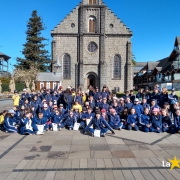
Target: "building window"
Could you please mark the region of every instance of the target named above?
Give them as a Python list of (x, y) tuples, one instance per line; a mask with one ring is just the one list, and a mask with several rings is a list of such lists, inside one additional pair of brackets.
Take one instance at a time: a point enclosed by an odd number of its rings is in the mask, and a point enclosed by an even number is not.
[(53, 82), (53, 89), (57, 89), (57, 83), (55, 82)]
[(94, 17), (90, 17), (89, 20), (89, 32), (95, 33), (95, 28), (96, 18)]
[(115, 26), (112, 24), (109, 25), (111, 29), (112, 28)]
[(115, 55), (114, 57), (113, 66), (113, 79), (120, 79), (121, 77), (121, 59), (119, 55)]
[(49, 89), (50, 89), (50, 82), (46, 82), (46, 88)]
[(40, 82), (40, 89), (44, 87), (44, 82)]
[(65, 54), (63, 57), (63, 79), (71, 79), (71, 62), (70, 55), (69, 54)]
[(91, 52), (95, 52), (98, 48), (97, 44), (94, 42), (90, 42), (88, 45), (88, 51)]
[(71, 27), (74, 28), (75, 26), (74, 22), (73, 24), (72, 22)]
[(96, 0), (89, 0), (89, 4), (96, 4)]

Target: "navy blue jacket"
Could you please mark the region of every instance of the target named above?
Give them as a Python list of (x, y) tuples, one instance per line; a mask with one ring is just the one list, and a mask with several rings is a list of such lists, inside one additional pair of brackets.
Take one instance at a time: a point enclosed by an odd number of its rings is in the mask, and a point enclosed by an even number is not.
[(100, 103), (99, 109), (100, 108), (101, 109), (105, 109), (106, 111), (107, 112), (109, 108), (109, 104), (107, 103), (103, 104), (105, 103)]
[(142, 105), (138, 104), (138, 105), (135, 104), (131, 107), (134, 108), (136, 111), (136, 113), (139, 117), (142, 113), (143, 115), (143, 109)]
[(47, 122), (47, 118), (43, 117), (42, 119), (37, 118), (33, 118), (32, 120), (32, 124), (43, 125)]
[(88, 124), (84, 130), (84, 131), (88, 131), (91, 126), (93, 125), (93, 129), (100, 130), (104, 129), (104, 125), (106, 127), (112, 132), (113, 130), (107, 122), (108, 121), (104, 120), (104, 119), (101, 115), (100, 119), (97, 119), (96, 117), (91, 120), (89, 124)]
[(155, 94), (154, 91), (151, 95), (151, 99), (155, 99), (157, 104), (159, 104), (160, 96), (160, 94), (159, 93)]
[(54, 115), (52, 118), (52, 122), (58, 124), (62, 122), (64, 117), (62, 113), (61, 115)]
[(137, 114), (130, 114), (129, 116), (128, 114), (127, 123), (130, 125), (134, 123), (135, 124), (139, 123), (138, 122), (138, 118)]
[(48, 102), (52, 101), (52, 95), (50, 94), (46, 94), (45, 98), (47, 103), (50, 103)]
[(109, 117), (109, 122), (113, 123), (115, 125), (116, 123), (116, 125), (120, 123), (120, 119), (119, 115), (115, 114), (115, 116), (111, 114)]
[(96, 92), (94, 95), (94, 99), (97, 101), (101, 96), (102, 98), (102, 96), (101, 92)]
[(18, 120), (16, 118), (12, 117), (5, 117), (4, 122), (4, 128), (7, 129), (14, 129), (16, 124), (18, 123)]
[(168, 116), (162, 116), (162, 125), (165, 127), (167, 125), (170, 127), (172, 124), (171, 118)]
[(151, 118), (149, 114), (148, 115), (144, 114), (141, 114), (139, 118), (139, 123), (144, 126), (147, 125), (151, 124), (152, 122), (151, 123)]
[(132, 108), (133, 104), (134, 103), (127, 103), (126, 102), (125, 107), (129, 109), (127, 110), (130, 110)]
[(75, 116), (71, 116), (73, 117), (68, 116), (64, 123), (65, 126), (74, 126), (74, 123), (78, 121), (77, 120)]
[(161, 93), (159, 97), (159, 104), (158, 105), (162, 108), (164, 104), (164, 102), (168, 102), (168, 94), (165, 94)]
[(176, 128), (180, 126), (180, 116), (175, 116), (174, 123), (174, 124)]
[(143, 109), (148, 108), (150, 111), (150, 105), (147, 103), (143, 104), (142, 102), (141, 104), (143, 108)]
[(107, 92), (101, 92), (102, 96), (102, 99), (105, 98), (109, 99), (108, 98), (109, 93)]
[(93, 119), (95, 116), (95, 114), (91, 112), (90, 115), (87, 111), (84, 115), (84, 118), (89, 119), (92, 117)]
[(162, 116), (161, 115), (157, 116), (152, 115), (151, 117), (152, 123), (152, 128), (153, 126), (156, 130), (158, 128), (162, 129)]

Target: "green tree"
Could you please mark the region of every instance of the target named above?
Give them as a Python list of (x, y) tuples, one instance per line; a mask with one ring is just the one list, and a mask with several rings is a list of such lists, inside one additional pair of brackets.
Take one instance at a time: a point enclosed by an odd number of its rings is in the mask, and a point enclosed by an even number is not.
[(135, 67), (136, 63), (136, 58), (134, 54), (132, 54), (132, 63)]
[(32, 15), (27, 24), (26, 39), (26, 43), (22, 45), (24, 46), (22, 53), (24, 56), (24, 58), (17, 58), (17, 65), (15, 65), (16, 70), (17, 69), (20, 69), (29, 70), (31, 67), (39, 69), (41, 71), (49, 71), (50, 57), (47, 50), (45, 50), (45, 46), (48, 44), (45, 44), (42, 42), (47, 40), (47, 39), (41, 36), (41, 31), (45, 30), (41, 17), (37, 16), (37, 11), (35, 9), (32, 13)]

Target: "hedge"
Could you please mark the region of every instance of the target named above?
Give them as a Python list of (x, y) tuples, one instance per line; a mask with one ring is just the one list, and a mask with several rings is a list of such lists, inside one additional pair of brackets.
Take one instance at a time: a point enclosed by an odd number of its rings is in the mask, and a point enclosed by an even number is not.
[[(24, 88), (26, 88), (26, 85), (21, 83), (15, 83), (16, 90), (19, 91), (17, 92), (23, 91)], [(7, 84), (8, 83), (4, 83), (6, 84), (2, 83), (2, 92), (7, 91), (9, 91), (9, 83)]]

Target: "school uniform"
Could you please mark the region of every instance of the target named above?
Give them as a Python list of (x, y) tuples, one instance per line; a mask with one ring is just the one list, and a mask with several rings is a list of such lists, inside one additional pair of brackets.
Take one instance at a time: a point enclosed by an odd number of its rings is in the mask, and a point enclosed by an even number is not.
[(131, 103), (125, 103), (125, 107), (128, 108), (129, 111), (132, 107), (133, 105), (133, 103), (129, 102)]
[(4, 115), (2, 115), (4, 114), (0, 115), (0, 130), (3, 130), (5, 128), (3, 127), (4, 121)]
[(86, 125), (86, 120), (85, 122), (86, 116), (86, 111), (85, 113), (83, 112), (81, 113), (80, 114), (79, 122), (80, 124), (80, 128), (83, 129), (84, 129)]
[(102, 98), (102, 96), (101, 92), (97, 92), (94, 94), (94, 98), (97, 103), (97, 101), (101, 96)]
[[(137, 125), (138, 123), (138, 115), (136, 114), (130, 114), (129, 116), (128, 114), (127, 122), (127, 126), (128, 130), (130, 130), (134, 129), (136, 131), (140, 130), (139, 129)], [(131, 124), (134, 124), (134, 127), (131, 126)]]
[(168, 102), (168, 94), (164, 94), (162, 92), (159, 96), (159, 104), (158, 104), (162, 109), (164, 104), (166, 102)]
[(38, 129), (37, 125), (44, 125), (44, 129), (45, 131), (48, 127), (46, 124), (47, 120), (48, 119), (44, 117), (41, 119), (37, 118), (33, 118), (32, 121), (32, 122), (33, 131), (36, 131), (37, 133)]
[(123, 112), (125, 108), (125, 103), (122, 107), (122, 105), (119, 105), (117, 113), (119, 114)]
[(171, 132), (173, 130), (173, 126), (171, 118), (168, 116), (162, 116), (162, 131), (165, 132)]
[(72, 130), (76, 121), (77, 123), (76, 117), (74, 116), (70, 117), (72, 116), (68, 116), (65, 121), (65, 122), (61, 124), (61, 128), (67, 127), (68, 128), (72, 128)]
[[(100, 119), (97, 119), (96, 117), (91, 120), (89, 124), (88, 124), (84, 130), (84, 132), (90, 131), (93, 135), (94, 134), (94, 130), (100, 130), (100, 135), (104, 134), (105, 133), (109, 130), (112, 132), (113, 132), (113, 130), (110, 125), (106, 122), (102, 116), (101, 115)], [(92, 126), (93, 126), (93, 128), (89, 128)]]
[(142, 105), (139, 104), (135, 104), (131, 107), (135, 109), (136, 113), (138, 116), (139, 117), (142, 113), (143, 115), (143, 109)]
[(101, 102), (99, 108), (101, 109), (99, 110), (105, 109), (106, 111), (107, 112), (109, 108), (109, 104), (107, 103), (105, 103)]
[(154, 91), (151, 95), (151, 99), (155, 99), (157, 104), (159, 104), (159, 99), (160, 101), (159, 97), (160, 99), (160, 94), (159, 93), (155, 94)]
[(113, 115), (112, 113), (109, 117), (109, 124), (112, 128), (117, 130), (118, 129), (124, 125), (120, 122), (120, 118), (118, 114)]
[(52, 124), (53, 123), (57, 124), (57, 128), (60, 129), (61, 128), (61, 124), (62, 124), (64, 119), (64, 115), (62, 114), (57, 115), (55, 114), (52, 118), (52, 123), (50, 125), (49, 129), (50, 127), (50, 129), (53, 128)]
[[(158, 133), (162, 132), (162, 116), (160, 115), (157, 116), (153, 115), (151, 116), (152, 126), (152, 132), (157, 132)], [(156, 128), (161, 128), (159, 130)]]
[(50, 94), (46, 94), (45, 97), (47, 103), (50, 103), (48, 102), (52, 101), (52, 95)]
[(148, 108), (150, 111), (150, 105), (147, 103), (141, 103), (141, 104), (143, 108), (143, 109)]
[[(145, 132), (152, 132), (152, 127), (151, 129), (152, 125), (151, 118), (149, 114), (145, 115), (147, 114), (141, 114), (139, 118), (139, 122), (141, 126), (142, 124), (142, 131)], [(147, 125), (151, 125), (150, 126), (148, 129)]]
[(174, 123), (175, 128), (177, 132), (180, 131), (180, 116), (175, 116)]
[(4, 128), (6, 132), (13, 133), (17, 133), (18, 131), (18, 130), (15, 125), (19, 122), (13, 117), (5, 117), (4, 122)]
[(102, 98), (103, 99), (104, 98), (108, 99), (109, 93), (107, 92), (101, 92)]

